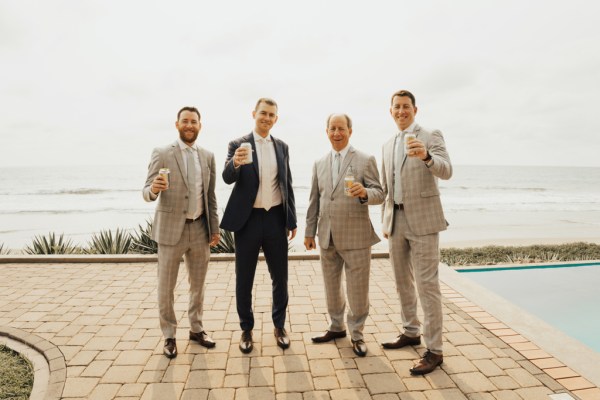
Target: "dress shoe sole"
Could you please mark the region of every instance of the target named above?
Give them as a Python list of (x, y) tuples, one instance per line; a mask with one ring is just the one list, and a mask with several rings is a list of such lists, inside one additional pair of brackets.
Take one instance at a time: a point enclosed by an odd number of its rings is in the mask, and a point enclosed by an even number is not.
[(346, 332), (335, 332), (335, 334), (331, 335), (330, 334), (328, 338), (324, 338), (325, 335), (311, 338), (312, 343), (326, 343), (331, 341), (337, 339), (345, 338), (347, 336)]
[(163, 352), (164, 356), (168, 358), (168, 359), (172, 359), (177, 357), (177, 353), (171, 354), (165, 353), (167, 352)]
[(436, 366), (429, 370), (415, 370), (411, 369), (409, 370), (412, 376), (413, 375), (425, 375), (432, 372), (437, 368), (442, 365), (443, 362), (441, 362), (436, 365)]
[(399, 349), (404, 347), (413, 346), (417, 346), (421, 344), (421, 342), (420, 338), (417, 340), (415, 340), (411, 342), (407, 341), (406, 343), (402, 344), (401, 345), (396, 342), (382, 343), (382, 347), (386, 349)]
[(278, 341), (277, 342), (278, 347), (279, 347), (285, 350), (286, 348), (287, 350), (290, 346), (290, 343), (284, 344), (286, 343), (282, 343)]
[(253, 349), (253, 346), (251, 346), (247, 348), (243, 348), (240, 346), (239, 348), (242, 353), (247, 354), (251, 353)]

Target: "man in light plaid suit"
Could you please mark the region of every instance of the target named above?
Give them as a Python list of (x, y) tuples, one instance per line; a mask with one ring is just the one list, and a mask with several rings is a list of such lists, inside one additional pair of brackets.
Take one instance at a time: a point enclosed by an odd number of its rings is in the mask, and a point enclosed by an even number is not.
[[(452, 166), (440, 130), (428, 131), (414, 122), (417, 109), (414, 95), (408, 91), (402, 90), (393, 94), (390, 111), (400, 131), (383, 146), (382, 173), (382, 185), (386, 197), (382, 212), (384, 237), (389, 239), (390, 257), (400, 298), (404, 331), (395, 340), (381, 344), (384, 348), (393, 349), (420, 344), (420, 322), (417, 316), (417, 298), (415, 282), (424, 312), (423, 334), (427, 350), (421, 359), (410, 370), (411, 374), (422, 375), (430, 372), (443, 363), (442, 346), (442, 312), (441, 295), (438, 276), (439, 254), (439, 232), (445, 230), (447, 225), (442, 208), (437, 179), (449, 179), (452, 175)], [(409, 142), (405, 150), (404, 139), (406, 134), (414, 134), (417, 138)]]
[[(214, 347), (215, 343), (204, 331), (202, 324), (204, 285), (210, 254), (209, 246), (216, 246), (220, 240), (215, 189), (215, 162), (213, 153), (206, 150), (195, 144), (201, 127), (199, 111), (193, 107), (184, 107), (178, 113), (175, 125), (179, 133), (179, 138), (173, 144), (154, 149), (149, 166), (147, 179), (143, 191), (145, 201), (154, 201), (158, 199), (152, 230), (152, 239), (158, 243), (158, 300), (160, 324), (165, 340), (163, 351), (166, 357), (173, 358), (177, 356), (176, 337), (177, 320), (174, 309), (174, 293), (181, 257), (184, 256), (189, 275), (190, 291), (188, 314), (190, 325), (189, 338), (208, 348)], [(168, 181), (159, 173), (160, 168), (168, 168), (170, 172)]]
[[(358, 151), (348, 144), (352, 131), (352, 121), (346, 114), (333, 114), (328, 117), (326, 131), (333, 150), (314, 164), (311, 190), (306, 220), (306, 230), (304, 243), (307, 250), (316, 249), (315, 236), (318, 232), (321, 260), (328, 310), (331, 320), (330, 328), (322, 335), (311, 338), (313, 342), (320, 343), (346, 336), (344, 320), (345, 303), (341, 278), (344, 271), (346, 275), (346, 283), (349, 308), (347, 320), (354, 352), (359, 356), (366, 356), (367, 350), (363, 336), (364, 323), (368, 315), (369, 307), (368, 295), (371, 252), (371, 246), (380, 241), (373, 229), (369, 215), (368, 205), (381, 204), (384, 198), (375, 158)], [(354, 183), (345, 193), (344, 177), (350, 169), (354, 177)]]

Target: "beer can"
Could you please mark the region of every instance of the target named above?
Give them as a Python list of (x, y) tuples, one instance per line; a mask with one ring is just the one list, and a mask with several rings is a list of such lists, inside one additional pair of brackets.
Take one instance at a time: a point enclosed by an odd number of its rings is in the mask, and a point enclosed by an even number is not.
[(248, 151), (246, 159), (244, 162), (244, 164), (251, 164), (253, 161), (252, 151), (252, 147), (250, 143), (249, 142), (245, 142), (241, 144), (240, 147), (249, 149), (248, 150)]
[(170, 183), (169, 178), (170, 171), (169, 168), (161, 168), (159, 171), (159, 175), (163, 177), (167, 182), (167, 188), (168, 188)]

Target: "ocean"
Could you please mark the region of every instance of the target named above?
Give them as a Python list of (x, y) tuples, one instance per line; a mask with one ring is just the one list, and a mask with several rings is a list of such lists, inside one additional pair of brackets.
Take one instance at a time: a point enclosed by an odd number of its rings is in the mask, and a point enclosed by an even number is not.
[[(439, 182), (446, 216), (450, 224), (448, 231), (442, 233), (441, 243), (503, 243), (510, 239), (552, 241), (583, 239), (600, 240), (600, 168), (552, 167), (459, 166), (455, 166), (453, 179)], [(0, 193), (0, 245), (13, 249), (20, 249), (31, 242), (34, 236), (51, 232), (62, 233), (76, 243), (85, 245), (92, 235), (100, 230), (121, 228), (133, 230), (153, 216), (155, 204), (145, 202), (141, 195), (147, 172), (145, 165), (119, 166), (22, 167), (0, 168), (0, 178), (3, 183)], [(312, 162), (291, 165), (298, 213), (298, 234), (293, 243), (296, 250), (301, 250), (310, 185)], [(220, 213), (225, 206), (232, 188), (222, 181), (218, 167), (217, 176), (217, 196)], [(380, 233), (381, 208), (375, 205), (370, 210), (375, 231)], [(385, 244), (381, 242), (377, 247), (384, 248)]]

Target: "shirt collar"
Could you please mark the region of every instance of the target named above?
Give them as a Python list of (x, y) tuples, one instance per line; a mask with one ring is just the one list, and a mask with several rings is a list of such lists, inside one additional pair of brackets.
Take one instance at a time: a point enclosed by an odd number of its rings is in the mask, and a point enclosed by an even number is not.
[[(341, 158), (345, 158), (350, 148), (350, 144), (348, 144), (345, 148), (340, 151), (339, 151)], [(335, 155), (339, 152), (333, 149), (332, 149), (331, 153), (333, 158)]]
[(178, 143), (181, 150), (184, 151), (188, 148), (192, 148), (193, 150), (197, 150), (197, 146), (195, 142), (194, 143), (193, 145), (189, 146), (179, 138), (178, 139)]
[[(260, 142), (263, 138), (263, 137), (258, 134), (254, 131), (253, 130), (253, 135), (255, 143), (256, 143)], [(268, 143), (269, 142), (273, 141), (272, 140), (270, 133), (264, 138)]]
[(414, 120), (413, 123), (407, 128), (402, 131), (399, 132), (399, 134), (406, 133), (414, 133), (415, 125), (416, 127), (416, 123)]

